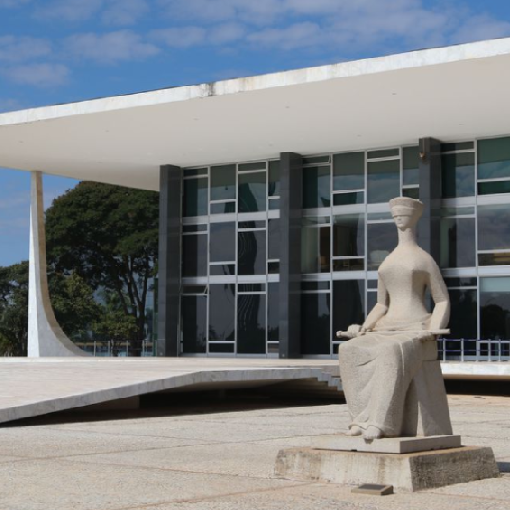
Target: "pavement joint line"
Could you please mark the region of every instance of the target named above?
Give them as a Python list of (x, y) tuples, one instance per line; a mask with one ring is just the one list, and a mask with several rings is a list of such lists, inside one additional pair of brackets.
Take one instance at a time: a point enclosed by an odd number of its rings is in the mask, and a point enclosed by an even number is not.
[[(123, 464), (108, 462), (103, 462), (101, 463), (85, 463), (89, 465), (94, 465), (97, 467), (107, 466), (121, 468), (138, 469), (146, 471), (152, 471), (169, 472), (200, 475), (212, 475), (222, 477), (226, 477), (244, 479), (251, 479), (272, 481), (291, 482), (293, 481), (282, 478), (270, 478), (258, 476), (244, 475), (217, 472), (213, 471), (197, 471), (172, 468), (165, 468), (156, 466), (152, 466), (133, 464)], [(75, 459), (60, 458), (59, 460), (69, 463), (80, 463), (79, 460)], [(49, 459), (40, 459), (44, 461)]]
[(275, 487), (264, 489), (257, 489), (250, 491), (242, 491), (218, 494), (217, 495), (205, 496), (197, 498), (191, 498), (176, 500), (169, 500), (157, 503), (146, 504), (135, 506), (113, 508), (112, 510), (141, 510), (147, 508), (151, 508), (166, 505), (171, 505), (187, 503), (196, 503), (208, 501), (212, 501), (226, 497), (229, 497), (239, 495), (247, 495), (281, 491), (286, 489), (316, 485), (324, 485), (316, 482), (308, 482), (306, 483), (301, 483), (290, 485), (283, 487)]

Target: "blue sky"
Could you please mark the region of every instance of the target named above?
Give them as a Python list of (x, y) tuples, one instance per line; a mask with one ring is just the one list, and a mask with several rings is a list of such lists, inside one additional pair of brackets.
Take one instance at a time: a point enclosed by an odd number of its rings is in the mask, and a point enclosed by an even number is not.
[[(400, 0), (0, 0), (0, 112), (106, 96), (317, 65), (405, 51), (499, 37), (510, 36), (510, 2), (506, 0), (449, 0), (436, 1)], [(29, 177), (26, 173), (0, 169), (0, 266), (28, 258)], [(44, 181), (46, 203), (73, 186), (76, 181), (47, 176)]]

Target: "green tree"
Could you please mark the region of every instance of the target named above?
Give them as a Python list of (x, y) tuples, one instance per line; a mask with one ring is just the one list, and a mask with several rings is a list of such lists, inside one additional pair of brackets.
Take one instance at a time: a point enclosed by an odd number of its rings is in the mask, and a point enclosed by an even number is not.
[(28, 325), (28, 263), (27, 261), (7, 267), (0, 267), (0, 355), (22, 356), (27, 354)]
[[(97, 183), (83, 182), (62, 196), (56, 199), (46, 213), (47, 247), (48, 262), (53, 272), (67, 275), (78, 274), (94, 290), (102, 289), (115, 294), (124, 317), (132, 316), (136, 325), (136, 334), (132, 335), (133, 347), (132, 352), (139, 355), (145, 334), (146, 316), (146, 306), (150, 280), (154, 277), (157, 263), (159, 198), (156, 192), (137, 190)], [(125, 327), (124, 334), (130, 329)]]

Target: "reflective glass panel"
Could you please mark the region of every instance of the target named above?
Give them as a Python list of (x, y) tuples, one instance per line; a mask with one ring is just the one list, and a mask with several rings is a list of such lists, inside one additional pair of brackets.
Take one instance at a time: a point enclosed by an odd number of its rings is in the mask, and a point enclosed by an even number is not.
[(236, 199), (236, 165), (222, 165), (220, 166), (215, 166), (211, 167), (211, 200), (221, 200)]
[(302, 230), (302, 273), (311, 273), (330, 272), (330, 226), (322, 227), (304, 227)]
[(367, 224), (367, 270), (376, 270), (386, 257), (390, 253), (394, 250), (398, 242), (397, 230), (393, 222), (391, 223), (387, 223)]
[(441, 151), (444, 152), (451, 152), (465, 150), (469, 150), (474, 148), (474, 142), (469, 142), (447, 143), (442, 143), (441, 146)]
[(452, 331), (448, 338), (455, 339), (477, 339), (477, 293), (476, 289), (448, 289), (451, 307), (451, 313), (448, 327)]
[(400, 160), (388, 160), (390, 161), (368, 162), (368, 169), (367, 198), (368, 203), (374, 203), (387, 202), (391, 199), (400, 196)]
[(314, 208), (329, 207), (331, 202), (330, 191), (330, 165), (326, 166), (303, 168), (303, 208), (306, 209)]
[(377, 302), (377, 292), (367, 292), (367, 294), (366, 315), (368, 315), (372, 310), (375, 306)]
[(280, 222), (279, 219), (268, 219), (268, 258), (276, 260), (280, 258), (280, 243), (281, 243), (279, 226)]
[(475, 218), (442, 218), (440, 222), (440, 267), (472, 267), (476, 266), (475, 226)]
[(267, 330), (268, 334), (267, 337), (268, 341), (273, 342), (279, 342), (279, 304), (280, 300), (279, 293), (279, 283), (268, 283), (267, 300), (268, 298), (268, 319)]
[(419, 188), (404, 188), (402, 191), (402, 196), (415, 199), (419, 199)]
[(209, 341), (235, 340), (235, 285), (225, 284), (210, 284), (209, 315)]
[(330, 354), (330, 293), (322, 294), (302, 294), (301, 307), (301, 330), (302, 354), (309, 355)]
[(234, 276), (235, 274), (235, 267), (234, 263), (229, 265), (210, 265), (210, 275), (213, 276)]
[(475, 178), (475, 164), (474, 153), (460, 153), (456, 154), (446, 154), (442, 155), (441, 160), (442, 188), (442, 198), (455, 198), (460, 197), (473, 196), (475, 192), (475, 188), (474, 184)]
[(510, 193), (510, 181), (496, 181), (492, 182), (479, 182), (477, 186), (479, 195), (498, 194), (506, 193)]
[(236, 211), (236, 202), (234, 201), (228, 201), (230, 202), (211, 203), (210, 206), (210, 213), (212, 214), (216, 214), (235, 213)]
[(183, 353), (206, 353), (207, 325), (207, 296), (182, 296), (181, 301), (181, 311), (182, 315), (181, 330), (183, 345)]
[(365, 317), (365, 309), (364, 305), (365, 297), (365, 280), (346, 280), (344, 281), (333, 281), (333, 329), (332, 336), (333, 340), (337, 340), (336, 335), (336, 331), (346, 331), (349, 326), (353, 324), (363, 324)]
[(183, 276), (188, 277), (207, 276), (207, 240), (208, 236), (203, 234), (199, 234), (197, 235), (186, 235), (182, 237), (182, 257), (183, 255), (182, 266)]
[(268, 192), (268, 196), (280, 196), (280, 160), (269, 161)]
[(243, 231), (238, 233), (238, 275), (266, 275), (266, 230), (253, 230), (251, 231)]
[(226, 262), (235, 261), (235, 239), (236, 231), (234, 222), (227, 222), (223, 223), (210, 223), (210, 262)]
[(419, 146), (414, 146), (412, 147), (403, 147), (403, 185), (419, 185)]
[(333, 217), (333, 256), (343, 256), (348, 257), (365, 255), (365, 214), (350, 214), (348, 215), (338, 215)]
[(355, 204), (364, 203), (364, 191), (359, 192), (345, 193), (339, 193), (333, 194), (333, 205), (336, 206), (350, 205)]
[(479, 206), (478, 209), (478, 250), (484, 250), (503, 249), (510, 248), (510, 204), (508, 205), (501, 205)]
[(238, 196), (238, 209), (240, 213), (245, 212), (252, 212), (265, 211), (266, 209), (267, 192), (266, 185), (266, 172), (257, 172), (255, 173), (239, 174), (238, 179), (238, 185), (239, 189)]
[(347, 190), (364, 189), (365, 185), (365, 156), (364, 152), (353, 152), (349, 153), (344, 153), (333, 155), (333, 190)]
[(329, 163), (330, 161), (330, 156), (328, 155), (322, 155), (324, 156), (320, 156), (304, 157), (302, 160), (302, 164), (305, 165), (314, 165), (322, 163)]
[(396, 156), (399, 156), (399, 149), (384, 149), (382, 150), (376, 150), (367, 152), (367, 158), (369, 159), (384, 158)]
[(260, 162), (247, 163), (239, 164), (238, 167), (238, 171), (241, 172), (251, 171), (258, 170), (266, 170), (266, 164), (265, 160)]
[(209, 346), (209, 352), (212, 353), (234, 353), (235, 346), (233, 343), (229, 344), (225, 343), (210, 343)]
[(510, 277), (499, 277), (495, 278), (480, 278), (480, 337), (483, 339), (510, 339)]
[(198, 169), (182, 169), (184, 170), (183, 175), (184, 177), (197, 176), (207, 176), (208, 170), (207, 168), (200, 168)]
[(208, 195), (208, 178), (199, 178), (197, 179), (185, 179), (183, 182), (183, 217), (189, 217), (207, 215), (208, 213), (207, 207)]
[(479, 266), (483, 266), (506, 265), (510, 265), (510, 252), (498, 252), (496, 253), (486, 253), (478, 255), (478, 260)]
[(498, 138), (478, 141), (478, 150), (477, 154), (478, 162), (478, 179), (489, 179), (510, 177), (510, 137)]
[(240, 354), (266, 354), (266, 296), (262, 294), (244, 294), (238, 296), (237, 329), (237, 352)]
[(365, 268), (365, 263), (364, 258), (350, 258), (348, 259), (334, 259), (332, 264), (334, 272), (349, 271), (363, 271)]

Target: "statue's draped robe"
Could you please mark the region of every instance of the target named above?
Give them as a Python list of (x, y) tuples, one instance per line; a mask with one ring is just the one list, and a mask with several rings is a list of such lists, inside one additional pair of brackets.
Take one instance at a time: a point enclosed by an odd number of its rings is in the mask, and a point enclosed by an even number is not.
[(425, 290), (429, 287), (434, 301), (442, 301), (447, 292), (437, 266), (430, 256), (415, 245), (410, 253), (408, 248), (404, 251), (397, 249), (387, 257), (379, 269), (378, 303), (386, 296), (387, 313), (377, 323), (373, 331), (344, 343), (339, 350), (340, 372), (342, 383), (352, 420), (351, 425), (365, 429), (372, 425), (379, 428), (385, 436), (398, 436), (402, 433), (404, 408), (407, 391), (414, 376), (421, 367), (422, 361), (433, 359), (437, 352), (434, 336), (423, 337), (419, 332), (430, 328), (430, 316), (424, 305)]

